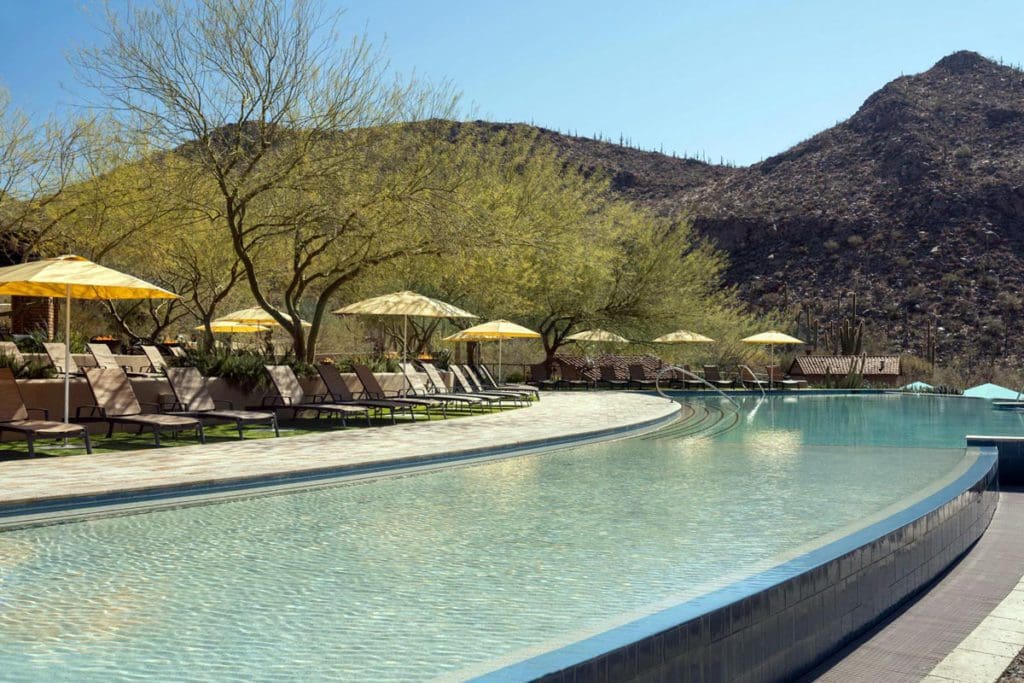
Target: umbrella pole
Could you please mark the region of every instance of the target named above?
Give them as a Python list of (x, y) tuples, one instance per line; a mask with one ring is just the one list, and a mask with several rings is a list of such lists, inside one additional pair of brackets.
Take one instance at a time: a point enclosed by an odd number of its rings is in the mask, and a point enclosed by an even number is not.
[(64, 386), (64, 423), (69, 424), (69, 407), (70, 379), (69, 370), (71, 363), (70, 338), (71, 295), (71, 285), (67, 283), (66, 289), (65, 324), (65, 354), (64, 367), (65, 371)]
[(771, 366), (769, 370), (769, 392), (773, 391), (774, 365), (774, 344), (770, 345), (771, 362)]
[(499, 372), (498, 383), (501, 384), (503, 383), (502, 360), (502, 340), (499, 336), (498, 342), (499, 340)]
[(403, 314), (403, 340), (402, 359), (403, 369), (402, 376), (403, 378), (402, 385), (403, 383), (401, 395), (406, 395), (406, 385), (405, 387), (406, 379), (404, 369), (406, 361), (407, 351), (407, 326), (408, 316)]

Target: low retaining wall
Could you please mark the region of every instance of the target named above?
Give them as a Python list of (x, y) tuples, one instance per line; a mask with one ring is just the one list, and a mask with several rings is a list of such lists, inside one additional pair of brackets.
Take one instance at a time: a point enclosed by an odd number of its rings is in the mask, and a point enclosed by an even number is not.
[(1017, 487), (1024, 486), (1024, 437), (1000, 436), (988, 436), (968, 435), (966, 439), (968, 447), (985, 447), (994, 448), (998, 451), (999, 469), (999, 485), (1004, 486), (1010, 486)]
[(976, 542), (987, 527), (997, 507), (998, 456), (993, 449), (971, 449), (972, 464), (954, 482), (895, 515), (777, 567), (707, 595), (625, 625), (479, 677), (480, 681), (536, 680), (547, 681), (597, 680), (620, 681), (698, 680), (703, 681), (791, 681), (857, 637), (927, 585)]

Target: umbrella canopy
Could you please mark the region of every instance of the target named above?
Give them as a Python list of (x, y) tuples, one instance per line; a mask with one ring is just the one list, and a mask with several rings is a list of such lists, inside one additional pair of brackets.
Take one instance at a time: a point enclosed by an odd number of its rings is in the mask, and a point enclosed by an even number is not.
[(465, 342), (470, 341), (493, 341), (514, 338), (539, 338), (542, 334), (506, 320), (495, 320), (471, 327), (444, 338), (445, 341)]
[(740, 340), (745, 343), (758, 344), (778, 345), (785, 344), (805, 344), (806, 342), (777, 331), (767, 331)]
[[(268, 312), (260, 307), (253, 307), (251, 308), (243, 309), (220, 317), (213, 322), (218, 323), (239, 323), (264, 326), (280, 326), (276, 319)], [(311, 327), (311, 323), (304, 321), (300, 321), (302, 327)], [(286, 318), (291, 317), (286, 313), (280, 313)]]
[(477, 316), (451, 304), (410, 291), (401, 291), (368, 299), (351, 304), (334, 311), (338, 315), (356, 314), (375, 315), (395, 315), (425, 317), (458, 318), (476, 318)]
[(678, 330), (678, 331), (663, 335), (654, 339), (653, 342), (658, 343), (672, 344), (681, 343), (714, 343), (715, 340), (700, 334), (684, 330)]
[(621, 336), (611, 332), (599, 329), (587, 330), (569, 336), (564, 339), (574, 341), (602, 342), (611, 343), (629, 343), (629, 340)]
[[(805, 342), (796, 338), (774, 330), (762, 332), (740, 340), (745, 343), (756, 344), (766, 344), (770, 346), (771, 350), (771, 363), (774, 367), (774, 346), (778, 344), (805, 344)], [(770, 391), (773, 387), (773, 383), (774, 373), (769, 373), (769, 385)]]
[[(210, 323), (211, 332), (216, 333), (232, 334), (239, 333), (254, 333), (267, 332), (272, 330), (270, 326), (247, 323), (242, 323), (223, 320), (215, 320)], [(201, 331), (207, 329), (202, 324), (193, 329)]]
[(401, 315), (403, 319), (403, 335), (402, 362), (405, 363), (407, 355), (407, 325), (409, 316), (447, 318), (476, 318), (477, 316), (451, 304), (410, 291), (400, 291), (360, 301), (333, 311), (333, 313), (340, 315), (356, 314), (371, 315)]
[[(65, 323), (65, 368), (70, 367), (70, 333), (71, 299), (109, 300), (120, 299), (176, 299), (178, 295), (134, 277), (92, 262), (75, 255), (64, 255), (58, 257), (0, 268), (0, 295), (8, 295), (53, 298), (64, 298), (66, 302)], [(64, 383), (64, 422), (69, 422), (69, 388), (70, 376), (65, 372)]]
[(1018, 391), (991, 383), (984, 384), (969, 388), (963, 391), (963, 396), (968, 397), (981, 398), (990, 400), (995, 399), (1018, 399), (1019, 395)]
[(75, 255), (65, 255), (52, 258), (0, 268), (0, 295), (7, 295), (52, 298), (67, 298), (101, 300), (128, 299), (176, 299), (178, 295), (137, 278), (100, 265)]
[(456, 333), (445, 338), (445, 341), (465, 342), (472, 341), (498, 341), (499, 351), (498, 382), (503, 381), (502, 344), (503, 339), (524, 338), (540, 338), (542, 334), (503, 319), (480, 324)]

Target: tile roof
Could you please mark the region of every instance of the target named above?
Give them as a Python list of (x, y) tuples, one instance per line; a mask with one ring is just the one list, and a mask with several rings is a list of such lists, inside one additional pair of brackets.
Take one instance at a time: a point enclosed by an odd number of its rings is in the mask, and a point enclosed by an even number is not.
[[(829, 374), (835, 376), (845, 376), (850, 370), (852, 362), (857, 361), (859, 366), (861, 356), (825, 355), (803, 355), (795, 358), (789, 370), (789, 374), (811, 376)], [(864, 356), (864, 364), (861, 373), (865, 376), (897, 376), (901, 374), (901, 359), (899, 355), (890, 355), (886, 356)]]

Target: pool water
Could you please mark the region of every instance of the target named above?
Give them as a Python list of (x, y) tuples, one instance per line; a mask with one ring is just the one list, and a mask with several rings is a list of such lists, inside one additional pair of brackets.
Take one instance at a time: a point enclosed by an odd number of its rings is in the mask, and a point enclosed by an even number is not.
[(692, 401), (693, 417), (655, 435), (251, 499), (1, 533), (0, 546), (0, 678), (11, 681), (144, 679), (167, 680), (415, 680), (450, 675), (560, 645), (663, 603), (683, 601), (735, 580), (919, 493), (954, 469), (963, 458), (966, 433), (1019, 434), (1024, 426), (1019, 415), (992, 410), (986, 402), (926, 397), (777, 397), (762, 402), (746, 398), (737, 416), (720, 398)]

